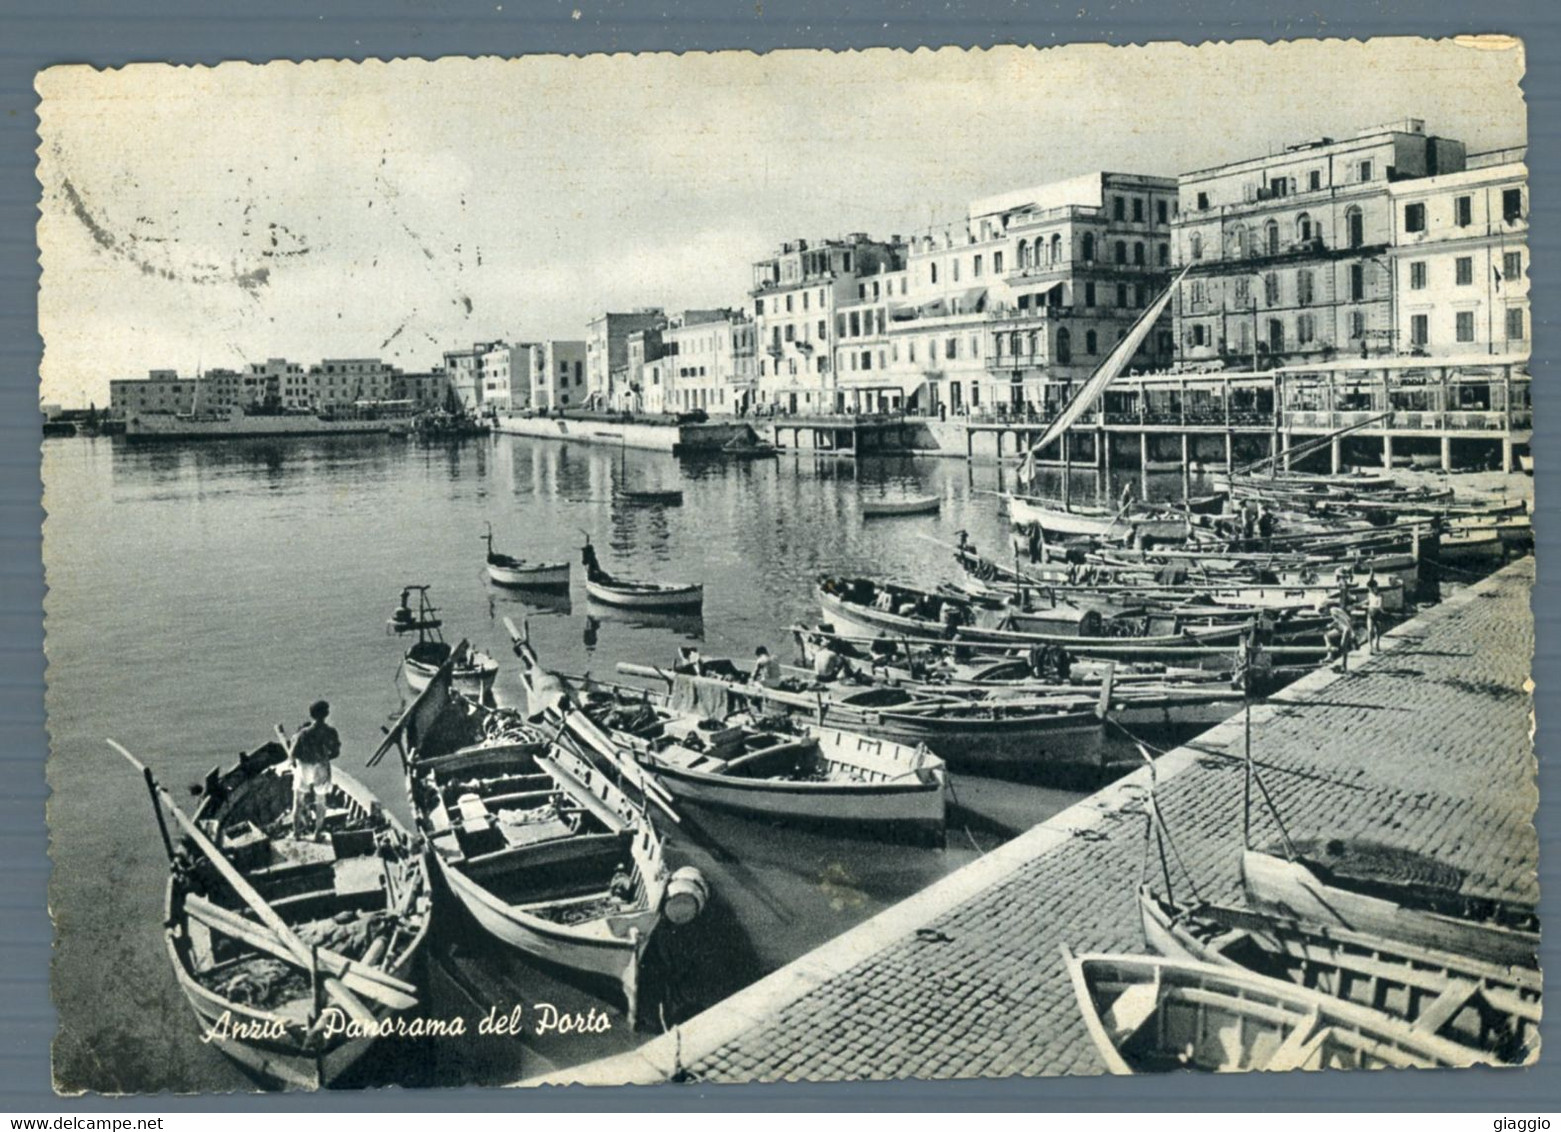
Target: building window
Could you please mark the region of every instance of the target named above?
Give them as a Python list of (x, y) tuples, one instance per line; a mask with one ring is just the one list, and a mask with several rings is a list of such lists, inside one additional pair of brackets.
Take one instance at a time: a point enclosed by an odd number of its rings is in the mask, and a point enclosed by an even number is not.
[[(930, 278), (930, 283), (935, 285), (938, 281), (938, 269), (936, 261), (929, 264)], [(1021, 242), (1021, 263), (1023, 259), (1023, 248), (1024, 246)]]
[[(1092, 329), (1086, 332), (1085, 339), (1085, 347), (1088, 354), (1094, 356), (1098, 351), (1098, 336), (1096, 331)], [(1514, 313), (1521, 315), (1521, 311), (1511, 311), (1509, 314), (1509, 326), (1511, 322), (1511, 315)], [(1522, 337), (1519, 333), (1518, 337)]]
[(1133, 222), (1141, 222), (1144, 220), (1144, 201), (1140, 198), (1133, 198), (1132, 203)]
[(1168, 209), (1167, 202), (1163, 199), (1156, 202), (1156, 215), (1158, 224), (1163, 225), (1168, 224)]
[(1358, 175), (1359, 182), (1367, 182), (1372, 179), (1373, 171), (1372, 161), (1368, 160), (1364, 160), (1359, 162), (1357, 169)]
[(1410, 286), (1412, 290), (1421, 290), (1426, 288), (1428, 275), (1427, 263), (1423, 261), (1415, 261), (1410, 263)]
[(1158, 248), (1158, 262), (1160, 266), (1169, 266), (1170, 258), (1170, 252), (1169, 245), (1161, 243)]
[(1271, 220), (1265, 225), (1265, 242), (1267, 254), (1271, 256), (1278, 255), (1280, 251), (1279, 230), (1277, 223)]
[(1287, 195), (1287, 179), (1283, 177), (1270, 178), (1269, 189), (1269, 196), (1276, 198), (1281, 198)]
[(1209, 199), (1206, 192), (1198, 192), (1196, 198), (1197, 210), (1204, 211), (1209, 208)]
[(1125, 205), (1124, 198), (1117, 196), (1113, 198), (1113, 219), (1120, 221), (1125, 218)]
[(1523, 340), (1525, 336), (1525, 325), (1524, 312), (1522, 308), (1509, 308), (1506, 313), (1506, 335), (1509, 340)]
[(1308, 191), (1314, 192), (1321, 190), (1321, 173), (1318, 169), (1308, 172)]
[(1199, 261), (1202, 257), (1202, 242), (1199, 234), (1195, 233), (1189, 237), (1189, 246), (1191, 259)]
[(1085, 233), (1082, 240), (1082, 258), (1087, 263), (1093, 263), (1095, 256), (1095, 236), (1091, 233)]
[(1456, 315), (1456, 341), (1461, 342), (1474, 342), (1475, 336), (1474, 311), (1458, 311)]
[(1003, 255), (1002, 251), (993, 251), (993, 270), (994, 274), (1001, 274), (1003, 271)]
[(957, 359), (957, 339), (953, 337), (948, 337), (945, 343), (945, 357), (948, 361)]
[(1505, 280), (1516, 281), (1522, 277), (1522, 252), (1506, 252), (1503, 256), (1503, 262), (1502, 275)]
[(973, 277), (980, 278), (983, 273), (983, 256), (977, 253), (973, 258)]
[(1065, 327), (1060, 327), (1057, 332), (1056, 343), (1056, 359), (1059, 364), (1065, 365), (1071, 362), (1071, 338), (1069, 330)]
[(1358, 206), (1351, 206), (1346, 211), (1345, 217), (1346, 221), (1348, 244), (1350, 248), (1358, 248), (1364, 244), (1364, 223), (1363, 214)]
[(1145, 290), (1143, 284), (1134, 284), (1134, 304), (1135, 308), (1143, 308), (1145, 305)]
[(1250, 280), (1243, 275), (1234, 280), (1234, 291), (1235, 295), (1234, 302), (1236, 306), (1244, 309), (1251, 305)]
[(1364, 300), (1364, 266), (1358, 263), (1350, 266), (1349, 284), (1350, 300), (1357, 302)]
[(1472, 196), (1465, 195), (1454, 198), (1454, 206), (1455, 224), (1459, 227), (1469, 227), (1472, 223)]
[(1050, 246), (1050, 259), (1053, 264), (1058, 264), (1062, 262), (1062, 240), (1060, 234), (1055, 234), (1051, 237)]
[(1124, 282), (1116, 285), (1116, 306), (1120, 309), (1125, 309), (1127, 306), (1127, 286)]
[(793, 295), (787, 294), (785, 297), (785, 310), (789, 313), (793, 311)]
[(757, 298), (755, 301), (755, 312), (756, 316), (764, 316), (764, 298)]
[(1127, 251), (1125, 242), (1121, 241), (1115, 241), (1113, 251), (1114, 263), (1118, 265), (1125, 265), (1127, 262)]
[(1405, 205), (1404, 212), (1404, 227), (1406, 232), (1410, 233), (1423, 232), (1426, 228), (1426, 207), (1424, 203), (1413, 203)]
[(1190, 344), (1195, 347), (1200, 347), (1206, 345), (1206, 330), (1204, 324), (1198, 323), (1192, 326), (1191, 331), (1191, 340)]
[(1455, 261), (1455, 284), (1461, 286), (1471, 285), (1473, 281), (1473, 257), (1458, 257)]
[(1313, 272), (1303, 269), (1297, 273), (1297, 300), (1300, 305), (1309, 305), (1314, 301)]
[(1298, 316), (1296, 332), (1297, 341), (1299, 345), (1309, 344), (1315, 336), (1315, 325), (1314, 316), (1308, 313)]
[(1265, 304), (1269, 306), (1276, 306), (1279, 302), (1279, 281), (1276, 273), (1270, 272), (1263, 275), (1264, 297)]
[(818, 338), (822, 342), (827, 339), (827, 321), (820, 319), (817, 325)]
[(1143, 242), (1135, 242), (1133, 246), (1133, 261), (1136, 266), (1144, 266), (1146, 262), (1145, 253), (1145, 248)]
[(1503, 191), (1502, 200), (1503, 218), (1505, 222), (1512, 223), (1523, 217), (1522, 190), (1514, 188)]
[(1296, 219), (1297, 239), (1303, 243), (1309, 242), (1313, 235), (1313, 229), (1311, 219), (1308, 213), (1302, 212)]
[(960, 278), (960, 262), (957, 257), (951, 261), (951, 281), (958, 282)]
[(1093, 308), (1096, 304), (1096, 284), (1093, 282), (1086, 282), (1084, 289), (1084, 305), (1088, 308)]
[(1365, 337), (1365, 312), (1358, 310), (1350, 311), (1350, 335), (1352, 339), (1358, 340)]

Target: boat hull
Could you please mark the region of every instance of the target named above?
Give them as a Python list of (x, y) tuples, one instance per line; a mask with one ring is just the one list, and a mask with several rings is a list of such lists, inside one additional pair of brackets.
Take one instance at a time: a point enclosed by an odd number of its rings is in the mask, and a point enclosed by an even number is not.
[(860, 504), (863, 517), (887, 517), (926, 514), (939, 512), (942, 500), (937, 495), (903, 500), (865, 500)]
[(1041, 506), (1019, 497), (1009, 497), (1009, 517), (1014, 526), (1038, 524), (1046, 533), (1068, 537), (1082, 536), (1113, 539), (1139, 537), (1156, 540), (1185, 540), (1189, 530), (1188, 521), (1180, 518), (1135, 518), (1130, 515), (1098, 514), (1083, 511), (1063, 510)]
[(703, 586), (698, 584), (683, 586), (669, 586), (643, 589), (611, 587), (595, 581), (587, 580), (586, 589), (592, 600), (622, 609), (649, 610), (687, 610), (702, 607)]
[[(485, 696), (494, 685), (498, 672), (498, 664), (491, 662), (487, 664), (472, 666), (459, 666), (452, 670), (452, 685), (461, 693), (479, 699)], [(439, 668), (406, 656), (403, 660), (403, 672), (405, 680), (413, 693), (419, 693), (425, 690)]]
[(1253, 850), (1244, 851), (1242, 861), (1243, 879), (1250, 903), (1261, 910), (1313, 923), (1332, 925), (1477, 958), (1502, 965), (1536, 966), (1538, 936), (1490, 923), (1481, 923), (1405, 906), (1390, 900), (1327, 884), (1302, 862), (1294, 862)]
[(127, 441), (136, 442), (253, 438), (274, 438), (329, 435), (387, 435), (395, 425), (406, 423), (398, 418), (327, 420), (308, 415), (258, 415), (206, 420), (189, 420), (170, 414), (145, 414), (127, 419), (124, 435)]
[(495, 584), (516, 588), (564, 588), (570, 585), (570, 565), (566, 563), (533, 564), (517, 567), (489, 563), (486, 568), (488, 576)]

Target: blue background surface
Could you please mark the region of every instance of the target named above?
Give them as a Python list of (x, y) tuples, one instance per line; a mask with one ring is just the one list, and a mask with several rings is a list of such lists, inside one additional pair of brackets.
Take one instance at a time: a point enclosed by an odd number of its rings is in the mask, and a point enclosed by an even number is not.
[(0, 809), (0, 1111), (359, 1110), (370, 1107), (398, 1110), (829, 1109), (1471, 1109), (1516, 1114), (1561, 1108), (1561, 1010), (1547, 1013), (1541, 1066), (1530, 1070), (1115, 1079), (1058, 1079), (864, 1084), (523, 1091), (444, 1090), (325, 1095), (59, 1099), (50, 1089), (49, 1048), (55, 1025), (47, 984), (51, 931), (46, 909), (45, 754), (37, 373), (43, 345), (36, 332), (36, 71), (51, 64), (82, 61), (106, 67), (140, 60), (209, 65), (226, 59), (341, 58), (744, 48), (987, 45), (993, 44), (1418, 35), (1499, 32), (1520, 35), (1527, 45), (1532, 215), (1533, 356), (1537, 441), (1538, 646), (1534, 666), (1541, 760), (1541, 844), (1545, 967), (1561, 972), (1555, 832), (1561, 827), (1561, 785), (1545, 754), (1558, 743), (1556, 570), (1558, 465), (1547, 444), (1561, 426), (1548, 385), (1556, 351), (1550, 295), (1561, 294), (1556, 278), (1558, 123), (1561, 6), (1539, 0), (1479, 4), (1234, 0), (1210, 3), (908, 3), (825, 0), (793, 3), (601, 2), (392, 2), (278, 3), (0, 0), (0, 728), (5, 775)]

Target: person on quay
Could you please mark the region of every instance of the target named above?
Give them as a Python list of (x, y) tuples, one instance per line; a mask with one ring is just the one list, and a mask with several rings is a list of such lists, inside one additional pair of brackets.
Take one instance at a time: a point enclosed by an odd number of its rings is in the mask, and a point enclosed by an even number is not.
[(1380, 650), (1385, 618), (1383, 598), (1377, 578), (1373, 572), (1367, 580), (1365, 607), (1367, 640), (1370, 654), (1374, 656)]
[(289, 750), (293, 776), (294, 796), (291, 820), (294, 838), (304, 838), (304, 821), (309, 823), (308, 836), (318, 841), (323, 838), (328, 796), (332, 780), (330, 762), (340, 756), (341, 746), (338, 732), (327, 721), (330, 709), (326, 701), (318, 700), (308, 709), (311, 719), (294, 736)]
[(752, 683), (767, 687), (773, 686), (780, 681), (780, 671), (778, 662), (772, 657), (766, 646), (760, 644), (755, 651), (755, 658), (750, 677)]

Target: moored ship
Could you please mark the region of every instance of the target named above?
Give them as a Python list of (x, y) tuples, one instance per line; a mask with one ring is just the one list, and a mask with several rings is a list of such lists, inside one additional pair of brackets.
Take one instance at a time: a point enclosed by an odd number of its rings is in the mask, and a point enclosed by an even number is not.
[(192, 413), (139, 413), (127, 418), (124, 436), (131, 441), (150, 441), (274, 437), (345, 434), (383, 434), (407, 425), (412, 416), (410, 403), (383, 402), (370, 407), (362, 406), (336, 410), (312, 410), (229, 407)]

